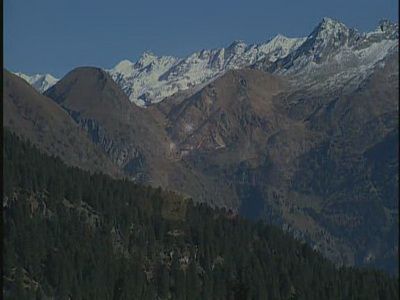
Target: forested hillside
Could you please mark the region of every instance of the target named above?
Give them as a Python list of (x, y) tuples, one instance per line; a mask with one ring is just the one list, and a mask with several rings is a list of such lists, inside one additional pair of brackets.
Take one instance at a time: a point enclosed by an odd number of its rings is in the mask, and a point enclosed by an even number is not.
[(295, 240), (279, 229), (259, 223), (249, 222), (224, 209), (212, 209), (203, 204), (196, 205), (190, 200), (173, 193), (134, 184), (126, 180), (115, 180), (105, 175), (97, 174), (92, 175), (79, 169), (65, 166), (58, 158), (50, 157), (40, 152), (30, 144), (5, 131), (3, 164), (4, 180), (3, 211), (4, 225), (4, 237), (3, 298), (10, 299), (291, 299), (398, 299), (398, 281), (381, 272), (336, 267), (306, 245)]

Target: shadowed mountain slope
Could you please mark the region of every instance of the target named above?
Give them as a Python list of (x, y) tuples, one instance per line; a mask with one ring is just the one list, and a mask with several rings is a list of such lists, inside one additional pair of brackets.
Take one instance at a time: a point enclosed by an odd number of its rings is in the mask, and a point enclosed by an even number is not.
[[(242, 70), (229, 72), (189, 98), (168, 99), (152, 108), (167, 119), (167, 130), (178, 150), (180, 158), (209, 177), (234, 187), (240, 204), (236, 208), (243, 214), (253, 218), (260, 218), (279, 225), (311, 243), (314, 247), (335, 261), (346, 264), (363, 264), (379, 266), (397, 273), (397, 254), (398, 198), (397, 177), (398, 129), (398, 78), (397, 53), (387, 57), (381, 65), (376, 66), (372, 74), (350, 92), (339, 89), (334, 93), (324, 93), (313, 90), (299, 89), (297, 84), (278, 77), (253, 70)], [(386, 153), (384, 159), (378, 152)]]
[(99, 171), (116, 176), (122, 175), (118, 168), (106, 157), (103, 152), (90, 141), (86, 132), (77, 126), (71, 117), (50, 99), (42, 95), (22, 79), (4, 69), (3, 74), (3, 125), (20, 136), (28, 139), (37, 146), (45, 151), (49, 154), (58, 156), (71, 165), (78, 166), (90, 171)]
[(212, 199), (218, 199), (220, 205), (234, 204), (235, 198), (229, 197), (229, 187), (220, 185), (193, 169), (184, 162), (177, 160), (175, 156), (175, 150), (171, 141), (165, 130), (162, 120), (156, 120), (150, 111), (133, 105), (107, 73), (97, 68), (84, 67), (73, 70), (45, 93), (67, 111), (76, 122), (89, 133), (92, 141), (101, 147), (104, 151), (129, 177), (137, 182), (160, 186), (177, 191), (191, 196), (198, 201), (212, 202)]

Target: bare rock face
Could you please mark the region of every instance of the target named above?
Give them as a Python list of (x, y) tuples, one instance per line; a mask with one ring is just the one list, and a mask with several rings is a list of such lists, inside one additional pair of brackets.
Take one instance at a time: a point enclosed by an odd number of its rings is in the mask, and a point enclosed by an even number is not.
[[(260, 127), (267, 131), (269, 126), (274, 126), (272, 118), (268, 118), (267, 114), (273, 112), (263, 109), (271, 105), (271, 100), (274, 93), (278, 93), (283, 86), (283, 82), (276, 78), (260, 72), (248, 71), (231, 71), (215, 82), (209, 85), (192, 97), (187, 99), (183, 103), (172, 108), (168, 115), (171, 125), (169, 131), (176, 140), (183, 141), (182, 147), (194, 149), (196, 148), (209, 149), (223, 148), (235, 143), (242, 137), (248, 135), (252, 129)], [(263, 96), (256, 95), (258, 89), (262, 84), (266, 91)]]

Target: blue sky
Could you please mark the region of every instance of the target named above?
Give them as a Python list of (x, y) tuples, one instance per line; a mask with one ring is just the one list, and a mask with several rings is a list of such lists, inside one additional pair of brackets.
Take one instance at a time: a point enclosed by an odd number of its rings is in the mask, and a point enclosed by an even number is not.
[(36, 73), (50, 73), (59, 77), (77, 66), (88, 65), (110, 68), (122, 59), (136, 60), (144, 50), (149, 50), (159, 55), (172, 55), (181, 57), (197, 50), (226, 46), (234, 40), (241, 39), (248, 43), (264, 41), (279, 33), (289, 36), (306, 36), (325, 15), (339, 20), (351, 27), (366, 31), (374, 29), (380, 19), (386, 18), (397, 22), (398, 16), (397, 0), (270, 0), (200, 0), (196, 1), (186, 0), (22, 0), (4, 0), (4, 59), (5, 67), (13, 71), (21, 71), (29, 74)]

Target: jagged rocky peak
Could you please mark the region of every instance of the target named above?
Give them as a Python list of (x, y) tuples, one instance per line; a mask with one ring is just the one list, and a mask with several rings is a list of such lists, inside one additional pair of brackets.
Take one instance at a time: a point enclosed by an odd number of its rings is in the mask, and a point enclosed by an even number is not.
[(349, 28), (344, 24), (336, 20), (326, 17), (324, 17), (321, 21), (307, 38), (305, 42), (299, 48), (297, 53), (292, 55), (297, 56), (303, 56), (308, 57), (307, 61), (312, 61), (316, 63), (320, 63), (333, 56), (341, 49), (350, 48), (356, 44), (360, 39), (361, 35), (354, 29)]
[(379, 22), (378, 27), (376, 31), (379, 31), (384, 34), (387, 38), (394, 39), (398, 39), (399, 33), (398, 34), (399, 29), (398, 24), (386, 19), (384, 19)]
[(149, 51), (145, 51), (136, 63), (135, 66), (135, 67), (139, 69), (145, 67), (151, 63), (157, 60), (158, 60), (158, 56), (156, 56), (153, 52)]
[(227, 50), (230, 51), (237, 53), (243, 53), (247, 47), (247, 44), (242, 40), (234, 40), (227, 48)]
[(331, 40), (347, 42), (350, 36), (356, 34), (356, 30), (348, 28), (346, 25), (336, 20), (326, 17), (324, 17), (314, 30), (309, 36), (308, 39), (312, 39), (316, 41), (327, 41)]
[(380, 43), (393, 44), (399, 37), (398, 29), (399, 31), (398, 24), (388, 20), (385, 19), (380, 21), (374, 31), (368, 32), (363, 35), (362, 41), (360, 44), (360, 48), (364, 48), (372, 46), (373, 44)]
[(330, 31), (347, 30), (348, 28), (345, 24), (335, 19), (330, 18), (328, 17), (324, 17), (317, 26), (318, 30), (319, 28), (321, 32), (325, 30)]
[(379, 25), (378, 28), (383, 32), (388, 31), (392, 31), (394, 29), (398, 28), (398, 23), (395, 23), (391, 21), (386, 19), (383, 19), (379, 21)]
[(178, 58), (171, 56), (159, 56), (149, 51), (145, 51), (139, 59), (135, 64), (135, 71), (139, 71), (144, 70), (148, 72), (154, 70), (157, 74), (161, 74), (165, 72), (165, 68), (169, 68), (170, 67), (174, 64), (179, 61), (179, 58)]

